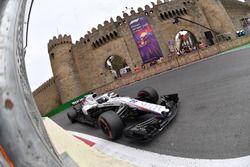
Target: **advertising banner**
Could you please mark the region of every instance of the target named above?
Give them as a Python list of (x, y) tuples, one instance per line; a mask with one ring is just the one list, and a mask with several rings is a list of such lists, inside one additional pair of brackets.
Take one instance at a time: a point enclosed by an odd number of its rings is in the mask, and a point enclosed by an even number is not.
[(146, 17), (140, 17), (129, 22), (129, 26), (133, 35), (134, 40), (140, 53), (143, 63), (147, 63), (158, 59), (161, 57), (163, 57), (163, 55), (158, 42), (155, 36), (154, 35), (152, 28), (148, 21)]

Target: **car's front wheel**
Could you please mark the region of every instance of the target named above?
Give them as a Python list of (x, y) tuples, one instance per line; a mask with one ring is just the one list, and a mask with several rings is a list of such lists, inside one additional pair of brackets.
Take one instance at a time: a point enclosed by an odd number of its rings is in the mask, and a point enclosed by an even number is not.
[(113, 111), (107, 111), (100, 115), (98, 119), (98, 124), (99, 126), (107, 137), (109, 138), (107, 139), (113, 140), (121, 136), (124, 128), (124, 124), (120, 117)]

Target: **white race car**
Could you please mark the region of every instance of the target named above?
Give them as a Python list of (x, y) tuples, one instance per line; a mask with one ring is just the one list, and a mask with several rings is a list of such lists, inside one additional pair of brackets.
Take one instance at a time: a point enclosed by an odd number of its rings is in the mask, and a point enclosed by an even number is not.
[(136, 98), (126, 97), (119, 97), (119, 95), (113, 92), (104, 94), (100, 96), (95, 95), (97, 94), (92, 93), (72, 103), (73, 109), (67, 113), (68, 118), (72, 123), (77, 121), (78, 122), (84, 123), (95, 126), (100, 127), (106, 136), (110, 139), (115, 139), (119, 137), (124, 133), (126, 137), (129, 137), (134, 139), (143, 141), (151, 139), (165, 128), (172, 119), (176, 116), (177, 112), (178, 94), (165, 95), (161, 96), (160, 102), (158, 103), (159, 96), (157, 92), (152, 88), (146, 88), (140, 91), (139, 91)]

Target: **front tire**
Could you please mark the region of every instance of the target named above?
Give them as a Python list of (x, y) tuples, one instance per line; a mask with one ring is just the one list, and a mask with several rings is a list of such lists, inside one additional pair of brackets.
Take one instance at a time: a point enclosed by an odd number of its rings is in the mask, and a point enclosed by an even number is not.
[(77, 122), (76, 121), (77, 113), (75, 110), (71, 110), (67, 112), (68, 119), (73, 123)]
[(156, 104), (158, 102), (159, 96), (156, 90), (150, 87), (146, 88), (145, 88), (139, 91), (137, 95), (140, 100), (145, 101), (147, 102)]
[(124, 126), (124, 124), (120, 117), (113, 111), (107, 111), (100, 115), (98, 119), (98, 124), (100, 128), (101, 128), (103, 132), (107, 137), (108, 139), (113, 140), (121, 136), (123, 132)]

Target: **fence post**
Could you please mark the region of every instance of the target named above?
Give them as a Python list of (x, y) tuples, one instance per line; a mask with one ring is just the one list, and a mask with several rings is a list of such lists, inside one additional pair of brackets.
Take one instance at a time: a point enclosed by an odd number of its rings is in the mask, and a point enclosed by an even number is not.
[[(33, 0), (1, 0), (0, 3), (0, 141), (1, 145), (9, 159), (13, 162), (14, 166), (23, 167), (29, 167), (33, 166), (40, 167), (61, 167), (65, 165), (54, 149), (49, 139), (41, 118), (40, 114), (36, 106), (28, 83), (24, 60), (25, 54), (23, 42), (24, 38), (24, 20), (27, 13), (27, 6), (32, 4)], [(6, 163), (0, 154), (0, 164)]]

